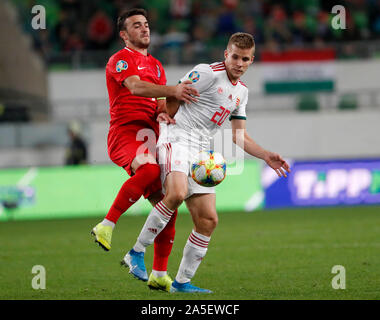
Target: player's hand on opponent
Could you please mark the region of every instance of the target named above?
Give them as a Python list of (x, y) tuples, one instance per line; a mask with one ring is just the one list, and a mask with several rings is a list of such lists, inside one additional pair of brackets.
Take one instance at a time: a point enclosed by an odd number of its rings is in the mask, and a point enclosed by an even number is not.
[(286, 172), (290, 173), (290, 168), (288, 164), (279, 154), (268, 151), (264, 159), (267, 164), (276, 172), (279, 177), (284, 176), (282, 177), (287, 177), (287, 176)]
[(197, 102), (197, 100), (195, 97), (199, 96), (199, 94), (197, 90), (191, 86), (189, 85), (193, 83), (189, 80), (187, 80), (175, 86), (175, 98), (186, 103)]
[(166, 112), (162, 112), (158, 114), (156, 121), (159, 122), (164, 122), (168, 124), (174, 124), (176, 123), (175, 119), (171, 117)]

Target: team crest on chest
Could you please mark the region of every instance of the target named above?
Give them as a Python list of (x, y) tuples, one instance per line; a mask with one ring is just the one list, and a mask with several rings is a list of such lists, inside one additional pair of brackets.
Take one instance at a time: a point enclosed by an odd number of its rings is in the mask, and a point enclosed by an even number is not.
[(228, 98), (231, 102), (233, 99), (233, 98), (231, 93), (228, 97)]
[(238, 96), (236, 99), (236, 106), (237, 108), (240, 104), (240, 99)]
[(223, 94), (223, 90), (222, 87), (219, 87), (217, 90), (217, 91), (219, 94)]
[(126, 70), (128, 69), (128, 65), (126, 61), (122, 60), (119, 60), (116, 65), (116, 71), (118, 72), (122, 72), (120, 71)]

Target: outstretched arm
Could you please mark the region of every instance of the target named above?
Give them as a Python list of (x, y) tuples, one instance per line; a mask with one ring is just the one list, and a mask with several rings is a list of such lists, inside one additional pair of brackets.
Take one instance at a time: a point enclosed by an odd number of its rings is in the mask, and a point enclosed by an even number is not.
[(290, 168), (288, 164), (279, 154), (266, 150), (257, 144), (248, 134), (246, 130), (246, 120), (236, 119), (231, 120), (231, 124), (233, 132), (233, 142), (243, 149), (246, 152), (251, 155), (263, 160), (276, 172), (279, 177), (283, 176), (285, 177), (287, 176), (286, 172), (290, 173)]
[(139, 76), (135, 75), (126, 78), (123, 82), (124, 86), (128, 88), (132, 94), (137, 96), (153, 98), (164, 97), (175, 97), (176, 99), (185, 101), (186, 103), (195, 102), (198, 100), (194, 97), (199, 96), (198, 90), (189, 85), (193, 82), (187, 81), (180, 83), (175, 86), (169, 86), (154, 84), (146, 81), (140, 80)]

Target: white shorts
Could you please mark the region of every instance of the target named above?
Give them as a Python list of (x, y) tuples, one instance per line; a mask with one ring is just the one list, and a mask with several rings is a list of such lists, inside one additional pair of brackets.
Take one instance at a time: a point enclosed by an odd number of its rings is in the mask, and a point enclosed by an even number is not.
[(193, 158), (198, 154), (200, 150), (199, 146), (195, 147), (185, 143), (177, 142), (164, 142), (160, 141), (162, 142), (157, 146), (157, 153), (160, 166), (161, 170), (161, 174), (162, 190), (165, 195), (165, 189), (164, 184), (166, 177), (169, 173), (173, 171), (177, 171), (185, 173), (188, 177), (188, 192), (185, 198), (186, 199), (195, 194), (204, 194), (215, 193), (215, 187), (205, 187), (198, 184), (192, 179), (191, 174), (191, 166)]

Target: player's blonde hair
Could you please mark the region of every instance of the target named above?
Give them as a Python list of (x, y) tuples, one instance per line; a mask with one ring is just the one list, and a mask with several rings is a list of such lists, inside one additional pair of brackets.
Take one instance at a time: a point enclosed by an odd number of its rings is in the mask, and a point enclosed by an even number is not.
[(242, 49), (246, 49), (255, 48), (255, 44), (253, 36), (251, 34), (240, 32), (236, 33), (234, 33), (230, 38), (227, 46), (228, 48), (233, 44), (239, 48)]

